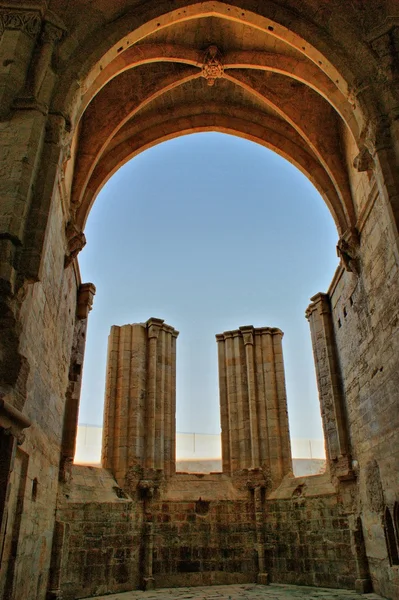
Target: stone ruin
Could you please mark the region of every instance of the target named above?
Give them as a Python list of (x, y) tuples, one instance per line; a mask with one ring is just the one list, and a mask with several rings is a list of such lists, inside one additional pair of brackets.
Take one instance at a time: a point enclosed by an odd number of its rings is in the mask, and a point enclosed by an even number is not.
[[(323, 423), (328, 443), (329, 472), (317, 477), (293, 477), (282, 347), (283, 332), (276, 328), (246, 326), (217, 335), (222, 436), (222, 473), (201, 474), (176, 472), (175, 423), (176, 401), (176, 330), (161, 319), (151, 318), (145, 323), (112, 327), (109, 335), (101, 470), (71, 464), (59, 492), (56, 520), (57, 543), (53, 551), (52, 564), (62, 566), (52, 572), (53, 597), (72, 598), (123, 589), (126, 584), (143, 589), (159, 587), (278, 581), (291, 583), (298, 582), (297, 565), (303, 568), (302, 583), (368, 590), (371, 585), (363, 543), (358, 540), (354, 555), (356, 529), (351, 532), (352, 506), (338, 496), (334, 481), (354, 482), (342, 412), (342, 397), (335, 394), (334, 354), (326, 360), (331, 322), (326, 306), (326, 297), (314, 298), (307, 315), (317, 339), (314, 345), (320, 391), (330, 397), (331, 410), (323, 413)], [(331, 546), (328, 560), (322, 558), (327, 539)], [(276, 548), (285, 548), (278, 560), (275, 556)]]
[[(399, 5), (397, 0), (209, 0), (97, 0), (0, 0), (0, 600), (61, 600), (154, 585), (266, 580), (367, 590), (395, 600), (399, 597), (399, 249)], [(132, 382), (151, 402), (132, 404), (122, 376), (131, 369), (121, 361), (120, 388), (114, 402), (109, 394), (102, 470), (73, 465), (87, 320), (96, 287), (82, 281), (78, 263), (87, 217), (101, 187), (120, 166), (150, 146), (183, 134), (209, 130), (238, 135), (273, 149), (299, 168), (319, 190), (336, 224), (340, 264), (327, 291), (314, 295), (307, 312), (312, 338), (327, 456), (327, 473), (313, 477), (292, 478), (278, 330), (244, 328), (218, 336), (223, 444), (223, 474), (173, 475), (173, 348), (176, 332), (155, 319), (139, 329), (115, 330), (114, 347), (131, 342), (152, 358)], [(267, 360), (263, 378), (256, 377), (261, 354)]]

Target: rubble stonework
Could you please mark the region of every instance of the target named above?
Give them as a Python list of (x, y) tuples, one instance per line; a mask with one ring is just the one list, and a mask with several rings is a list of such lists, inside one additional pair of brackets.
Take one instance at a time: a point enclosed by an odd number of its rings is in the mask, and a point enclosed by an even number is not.
[[(304, 0), (212, 2), (172, 1), (32, 2), (5, 0), (0, 3), (0, 489), (0, 598), (42, 600), (121, 591), (145, 585), (233, 582), (258, 578), (374, 591), (389, 599), (399, 598), (398, 552), (399, 391), (399, 185), (398, 54), (399, 4), (390, 0), (359, 2)], [(328, 473), (311, 478), (294, 478), (283, 468), (271, 486), (272, 472), (254, 467), (257, 454), (256, 437), (246, 441), (237, 459), (249, 465), (229, 477), (226, 473), (201, 477), (178, 475), (164, 478), (162, 463), (149, 478), (142, 463), (122, 466), (126, 477), (117, 481), (106, 469), (95, 471), (71, 464), (84, 344), (83, 301), (78, 263), (87, 217), (101, 187), (120, 166), (145, 148), (185, 133), (211, 130), (233, 133), (269, 147), (294, 163), (320, 191), (335, 221), (341, 263), (329, 288), (314, 297), (308, 310), (328, 455)], [(250, 380), (239, 389), (252, 400), (240, 404), (243, 410), (254, 406), (249, 343), (244, 347), (242, 371)], [(278, 451), (272, 461), (280, 465), (285, 452)]]

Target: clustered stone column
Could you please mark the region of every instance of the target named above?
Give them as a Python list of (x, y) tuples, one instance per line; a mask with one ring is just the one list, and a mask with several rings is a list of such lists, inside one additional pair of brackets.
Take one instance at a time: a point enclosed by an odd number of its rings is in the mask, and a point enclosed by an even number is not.
[(274, 488), (287, 473), (291, 472), (292, 467), (282, 346), (283, 332), (277, 328), (245, 326), (233, 331), (225, 332), (216, 336), (218, 347), (220, 402), (221, 415), (223, 472), (231, 475), (241, 470), (261, 468), (270, 474), (272, 484)]
[(160, 319), (151, 318), (146, 323), (111, 327), (108, 345), (108, 357), (103, 438), (102, 462), (104, 467), (110, 469), (119, 484), (124, 487), (135, 479), (151, 481), (161, 476), (167, 478), (175, 473), (176, 452), (175, 447), (176, 379), (176, 339), (179, 333)]
[(328, 294), (320, 293), (311, 298), (311, 303), (305, 313), (310, 325), (321, 411), (324, 434), (326, 445), (326, 453), (330, 468), (339, 479), (351, 479), (353, 475), (350, 456), (349, 440), (345, 410), (341, 377), (337, 353), (330, 301)]

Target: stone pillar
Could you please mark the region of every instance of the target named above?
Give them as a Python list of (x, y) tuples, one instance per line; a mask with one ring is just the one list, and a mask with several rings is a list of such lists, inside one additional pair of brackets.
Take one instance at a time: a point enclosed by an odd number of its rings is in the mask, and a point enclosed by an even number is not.
[(92, 283), (80, 284), (78, 292), (75, 324), (69, 371), (69, 381), (66, 396), (61, 453), (60, 472), (59, 476), (61, 481), (65, 481), (68, 476), (71, 464), (73, 463), (76, 447), (76, 440), (83, 367), (89, 313), (92, 307), (94, 297), (96, 289)]
[(282, 332), (275, 328), (255, 328), (250, 326), (216, 335), (218, 346), (220, 403), (221, 416), (223, 472), (231, 474), (244, 469), (264, 469), (270, 476), (273, 487), (277, 486), (283, 477), (292, 470), (292, 466), (282, 350)]
[(330, 301), (328, 294), (319, 293), (311, 298), (312, 303), (307, 307), (306, 316), (310, 325), (321, 411), (322, 420), (326, 446), (327, 459), (332, 473), (340, 479), (353, 479), (353, 473), (351, 468), (350, 447), (345, 410), (341, 377), (337, 353)]
[(141, 488), (157, 487), (154, 481), (164, 477), (169, 477), (175, 473), (175, 436), (176, 384), (175, 370), (176, 366), (176, 340), (178, 332), (159, 319), (151, 318), (146, 323), (112, 327), (109, 338), (104, 420), (102, 460), (104, 467), (110, 469), (121, 487), (133, 487), (141, 481)]

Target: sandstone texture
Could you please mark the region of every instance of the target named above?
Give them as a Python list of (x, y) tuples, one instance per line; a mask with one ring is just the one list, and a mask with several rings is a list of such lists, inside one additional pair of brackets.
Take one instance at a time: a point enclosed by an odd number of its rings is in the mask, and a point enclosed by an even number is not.
[[(331, 587), (330, 596), (344, 598), (354, 590), (399, 599), (399, 118), (399, 6), (397, 0), (240, 0), (195, 2), (191, 0), (68, 0), (0, 0), (0, 598), (6, 600), (65, 600), (146, 588), (260, 583), (272, 582), (265, 595), (281, 589), (273, 584)], [(322, 195), (336, 224), (340, 265), (328, 290), (309, 290), (310, 304), (306, 312), (312, 339), (327, 455), (327, 472), (321, 476), (292, 477), (280, 334), (274, 327), (244, 327), (218, 335), (224, 472), (204, 475), (174, 473), (174, 357), (177, 332), (157, 318), (111, 331), (102, 469), (73, 465), (87, 320), (95, 291), (95, 285), (81, 282), (77, 255), (85, 244), (84, 223), (101, 187), (122, 164), (152, 145), (185, 133), (211, 130), (239, 135), (274, 149), (306, 174)]]

